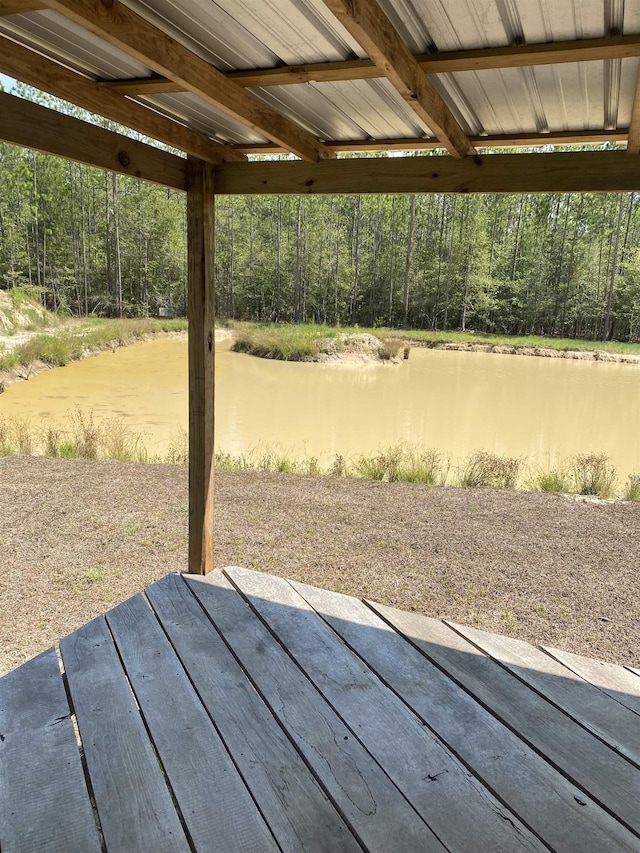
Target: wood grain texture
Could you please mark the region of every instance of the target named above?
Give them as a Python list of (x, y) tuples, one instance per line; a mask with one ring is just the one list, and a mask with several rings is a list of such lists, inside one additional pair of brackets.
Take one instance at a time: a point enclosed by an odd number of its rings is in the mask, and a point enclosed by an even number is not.
[(206, 578), (186, 577), (187, 582), (275, 715), (344, 818), (367, 850), (379, 851), (401, 850), (407, 853), (422, 851), (442, 851), (446, 849), (362, 745), (357, 735), (344, 723), (242, 598), (225, 578), (216, 573)]
[(0, 139), (18, 145), (32, 148), (79, 162), (180, 190), (186, 190), (186, 160), (161, 150), (15, 96), (0, 91)]
[(640, 717), (598, 689), (553, 658), (528, 643), (446, 621), (448, 625), (499, 663), (518, 678), (621, 754), (640, 768)]
[(591, 192), (640, 191), (640, 158), (629, 157), (624, 151), (580, 152), (525, 154), (495, 154), (459, 160), (444, 156), (383, 159), (351, 159), (311, 164), (296, 162), (264, 162), (222, 165), (216, 172), (216, 192), (220, 194), (344, 194), (375, 193), (444, 193)]
[(69, 708), (55, 650), (50, 649), (0, 679), (0, 849), (5, 853), (24, 853), (28, 851), (83, 853), (99, 853), (101, 848), (89, 799)]
[(184, 853), (189, 847), (161, 769), (132, 694), (104, 617), (99, 617), (63, 639), (60, 647), (106, 847), (109, 853), (131, 853), (135, 851), (152, 850), (156, 853)]
[[(640, 36), (636, 34), (622, 36), (574, 40), (557, 42), (453, 51), (442, 51), (414, 56), (424, 74), (438, 74), (531, 66), (635, 57), (640, 55)], [(384, 72), (369, 59), (286, 65), (275, 68), (245, 70), (228, 72), (227, 76), (243, 86), (252, 87), (297, 84), (309, 82), (336, 82), (350, 80), (374, 79), (384, 76)]]
[(209, 164), (188, 158), (187, 220), (188, 316), (189, 329), (188, 344), (189, 418), (189, 538), (188, 565), (191, 572), (205, 574), (213, 570), (214, 560), (213, 500), (214, 492), (214, 449), (215, 333), (214, 283), (215, 267), (215, 233), (214, 172)]
[[(442, 743), (333, 633), (299, 594), (284, 579), (240, 569), (227, 569), (226, 572), (326, 699), (374, 757), (448, 849), (512, 853), (519, 850), (540, 850), (544, 847), (527, 831), (514, 814), (506, 810), (477, 779), (468, 772)], [(465, 803), (464, 810), (460, 810), (454, 822), (450, 815), (461, 801)], [(396, 732), (402, 732), (402, 737), (390, 736)]]
[(45, 4), (39, 0), (0, 0), (0, 17), (18, 14), (25, 14), (45, 8)]
[[(536, 44), (453, 51), (440, 51), (413, 57), (425, 74), (438, 74), (567, 63), (593, 61), (640, 56), (640, 35), (633, 34), (623, 36), (585, 39)], [(384, 72), (369, 59), (331, 61), (320, 63), (305, 63), (267, 68), (227, 71), (225, 76), (244, 88), (291, 85), (313, 82), (335, 82), (376, 79), (384, 76)], [(165, 78), (141, 78), (104, 82), (105, 86), (130, 94), (172, 93), (184, 91), (183, 86)]]
[(117, 122), (150, 137), (212, 163), (220, 163), (224, 160), (237, 161), (247, 160), (245, 156), (228, 146), (223, 146), (157, 113), (128, 99), (122, 94), (104, 89), (97, 83), (0, 35), (0, 71), (50, 94), (68, 101), (82, 108)]
[(282, 145), (298, 156), (311, 162), (336, 156), (311, 134), (250, 94), (187, 48), (118, 0), (103, 3), (92, 0), (46, 0), (46, 5), (150, 67), (153, 71), (181, 84), (185, 89), (253, 130)]
[(377, 604), (371, 604), (375, 611), (413, 643), (416, 647), (488, 709), (532, 748), (637, 835), (640, 835), (640, 815), (637, 805), (640, 800), (640, 775), (635, 767), (560, 711), (443, 623), (420, 615), (402, 612)]
[(598, 853), (614, 843), (620, 850), (636, 848), (637, 839), (524, 743), (512, 732), (364, 604), (352, 597), (291, 581), (289, 582), (332, 628), (466, 765), (503, 802), (553, 850), (577, 849), (584, 853)]
[(615, 664), (578, 655), (551, 647), (542, 646), (546, 652), (565, 666), (637, 714), (640, 714), (640, 680), (631, 667), (625, 667)]
[[(346, 851), (353, 853), (360, 849), (343, 821), (275, 718), (217, 632), (183, 579), (171, 574), (148, 588), (147, 595), (192, 681), (204, 706), (210, 715), (278, 843), (285, 853), (304, 851), (323, 853)], [(206, 580), (187, 575), (192, 586)]]
[(173, 790), (191, 839), (197, 850), (204, 851), (210, 848), (212, 837), (220, 849), (232, 853), (275, 853), (278, 849), (259, 811), (153, 612), (142, 596), (138, 595), (109, 611), (106, 618), (154, 745)]
[(445, 102), (430, 82), (383, 10), (375, 0), (324, 0), (325, 4), (357, 42), (362, 46), (370, 58), (418, 117), (435, 134), (454, 157), (464, 157), (475, 153), (473, 146)]

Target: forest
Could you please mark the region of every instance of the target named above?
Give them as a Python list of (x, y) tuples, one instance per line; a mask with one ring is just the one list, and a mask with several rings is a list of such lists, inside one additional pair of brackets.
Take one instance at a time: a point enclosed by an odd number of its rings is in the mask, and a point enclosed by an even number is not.
[[(216, 204), (216, 310), (219, 318), (418, 328), (640, 341), (640, 208), (637, 194), (557, 194), (525, 195), (466, 195), (219, 197)], [(47, 308), (75, 315), (142, 316), (169, 309), (179, 316), (186, 312), (185, 197), (180, 193), (10, 145), (0, 144), (0, 288), (31, 287)], [(13, 93), (59, 107), (61, 103), (20, 85)], [(439, 156), (428, 151), (415, 156)]]

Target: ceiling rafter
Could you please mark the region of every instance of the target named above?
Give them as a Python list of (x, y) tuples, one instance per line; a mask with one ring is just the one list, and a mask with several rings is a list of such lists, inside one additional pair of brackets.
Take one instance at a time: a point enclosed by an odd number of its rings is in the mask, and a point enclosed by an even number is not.
[(40, 0), (0, 0), (0, 17), (3, 17), (16, 14), (22, 14), (40, 10), (45, 8), (45, 4)]
[(42, 151), (86, 164), (184, 191), (187, 187), (185, 159), (152, 146), (7, 93), (0, 92), (0, 139), (13, 144)]
[(627, 153), (637, 155), (640, 153), (640, 71), (637, 80), (633, 105), (628, 134)]
[(336, 156), (311, 134), (253, 96), (167, 34), (117, 0), (109, 0), (103, 3), (98, 0), (46, 0), (47, 6), (64, 15), (114, 46), (147, 65), (156, 72), (183, 86), (187, 90), (246, 126), (286, 148), (301, 158), (311, 162)]
[[(640, 34), (611, 38), (599, 38), (541, 44), (445, 52), (417, 55), (415, 59), (426, 74), (433, 74), (488, 70), (613, 59), (640, 57)], [(263, 87), (307, 83), (336, 82), (375, 79), (384, 76), (382, 70), (368, 59), (280, 66), (280, 67), (227, 72), (225, 76), (245, 88)], [(173, 81), (161, 77), (105, 82), (105, 86), (130, 94), (154, 94), (179, 92), (185, 90)]]
[[(628, 131), (624, 128), (613, 131), (563, 131), (547, 133), (507, 134), (480, 136), (473, 136), (469, 139), (476, 148), (510, 147), (536, 147), (552, 145), (599, 144), (606, 142), (618, 142), (623, 143), (627, 141)], [(341, 140), (328, 140), (324, 143), (335, 152), (363, 152), (436, 150), (442, 148), (442, 143), (433, 138), (422, 138), (406, 137), (393, 139)], [(264, 144), (239, 144), (234, 146), (235, 150), (248, 154), (262, 155), (285, 154), (285, 150), (274, 145)]]
[(159, 141), (215, 164), (228, 160), (245, 160), (245, 156), (232, 148), (214, 142), (204, 135), (190, 130), (182, 125), (130, 100), (121, 94), (105, 90), (97, 83), (47, 58), (0, 35), (0, 71), (36, 88), (137, 131)]
[(363, 48), (371, 59), (424, 124), (433, 132), (452, 155), (459, 157), (475, 154), (475, 149), (445, 102), (429, 81), (418, 63), (376, 0), (323, 0), (326, 6)]

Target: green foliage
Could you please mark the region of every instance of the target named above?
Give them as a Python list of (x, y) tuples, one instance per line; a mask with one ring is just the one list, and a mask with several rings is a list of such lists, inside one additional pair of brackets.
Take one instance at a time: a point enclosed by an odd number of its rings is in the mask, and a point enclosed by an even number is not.
[(614, 467), (610, 465), (609, 457), (605, 454), (578, 454), (571, 460), (571, 471), (576, 493), (583, 495), (592, 495), (607, 499), (613, 495), (616, 478), (616, 472)]
[(258, 325), (239, 332), (231, 348), (237, 352), (243, 352), (266, 358), (289, 361), (302, 361), (310, 359), (321, 351), (323, 343), (328, 339), (337, 336), (337, 330), (325, 326), (307, 325)]
[(545, 468), (537, 468), (532, 472), (527, 486), (532, 490), (550, 493), (568, 493), (571, 491), (572, 481), (565, 464), (565, 466), (561, 466)]
[(640, 501), (640, 474), (630, 474), (625, 485), (624, 494), (624, 498), (629, 501)]
[(462, 462), (458, 470), (458, 481), (460, 486), (467, 488), (492, 488), (515, 489), (517, 482), (521, 464), (521, 460), (516, 458), (503, 457), (481, 450), (473, 453)]

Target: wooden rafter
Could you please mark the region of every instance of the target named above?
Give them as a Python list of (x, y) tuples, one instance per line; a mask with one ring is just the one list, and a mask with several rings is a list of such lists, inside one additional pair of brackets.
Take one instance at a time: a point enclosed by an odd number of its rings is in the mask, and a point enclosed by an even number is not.
[[(447, 52), (419, 55), (414, 58), (426, 74), (434, 74), (532, 66), (636, 57), (640, 55), (640, 34), (617, 37), (577, 40), (552, 43)], [(271, 68), (228, 72), (226, 76), (241, 86), (247, 88), (287, 85), (314, 82), (334, 82), (373, 79), (383, 76), (383, 71), (368, 59), (363, 59), (277, 67)], [(157, 94), (184, 91), (181, 86), (164, 78), (144, 78), (104, 83), (104, 85), (128, 94)]]
[(45, 4), (39, 0), (0, 0), (0, 17), (3, 17), (16, 14), (22, 14), (40, 10), (45, 8)]
[(628, 135), (627, 148), (627, 153), (636, 155), (640, 153), (640, 71), (637, 80), (635, 93)]
[(324, 0), (325, 4), (347, 30), (365, 50), (369, 57), (418, 116), (454, 156), (461, 157), (475, 153), (473, 146), (446, 104), (430, 82), (385, 13), (375, 0)]
[(118, 93), (105, 90), (97, 83), (5, 38), (0, 36), (0, 71), (39, 89), (146, 135), (212, 163), (220, 163), (224, 160), (245, 160), (245, 156), (229, 147), (221, 145), (133, 101)]
[(247, 92), (177, 41), (117, 0), (102, 3), (94, 0), (46, 0), (47, 5), (150, 67), (156, 72), (170, 79), (246, 126), (268, 138), (304, 159), (311, 162), (336, 156), (312, 135)]
[(624, 151), (509, 154), (494, 154), (479, 158), (471, 157), (459, 159), (448, 157), (358, 158), (307, 164), (293, 161), (225, 164), (216, 172), (216, 192), (220, 194), (276, 194), (470, 193), (606, 192), (640, 191), (640, 158), (629, 158)]
[[(479, 149), (484, 148), (509, 147), (538, 147), (550, 145), (599, 144), (606, 142), (627, 142), (628, 131), (623, 128), (612, 131), (565, 131), (542, 134), (538, 133), (526, 134), (507, 134), (469, 137), (472, 144)], [(394, 139), (341, 140), (329, 140), (324, 143), (335, 152), (367, 152), (437, 150), (443, 146), (436, 138), (421, 138), (407, 137)], [(274, 145), (264, 144), (239, 144), (233, 147), (244, 154), (264, 155), (283, 154), (285, 150)]]
[(181, 190), (186, 190), (186, 160), (170, 153), (37, 104), (0, 91), (0, 137), (3, 141), (57, 155), (67, 159)]

